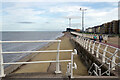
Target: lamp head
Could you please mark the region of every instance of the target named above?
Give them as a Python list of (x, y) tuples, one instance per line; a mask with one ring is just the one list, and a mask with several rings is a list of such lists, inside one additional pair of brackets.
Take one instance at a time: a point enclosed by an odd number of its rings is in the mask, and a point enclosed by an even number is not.
[(81, 7), (80, 10), (82, 10)]

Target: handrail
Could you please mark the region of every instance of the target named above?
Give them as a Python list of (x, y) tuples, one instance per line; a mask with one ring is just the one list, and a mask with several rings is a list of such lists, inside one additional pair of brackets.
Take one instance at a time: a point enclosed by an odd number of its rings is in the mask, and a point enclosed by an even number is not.
[[(83, 36), (79, 36), (79, 38), (77, 35), (76, 39), (74, 38), (78, 43), (89, 51), (94, 55), (96, 55), (97, 58), (100, 58), (99, 55), (103, 56), (102, 57), (102, 64), (98, 67), (101, 68), (105, 63), (106, 65), (108, 61), (112, 62), (109, 64), (113, 67), (112, 70), (115, 70), (115, 66), (117, 65), (120, 66), (118, 64), (120, 63), (116, 63), (116, 59), (118, 58), (119, 60), (120, 58), (117, 54), (119, 50), (120, 52), (120, 49), (113, 46), (98, 42), (99, 41), (95, 41), (88, 39), (84, 38)], [(109, 47), (110, 47), (114, 49), (115, 49), (114, 53), (111, 52), (106, 49)], [(100, 47), (101, 45), (105, 46), (105, 49), (104, 49)], [(111, 56), (110, 57), (106, 56), (106, 54), (110, 54)], [(94, 64), (92, 64), (88, 71), (90, 70), (93, 65)], [(103, 54), (99, 51), (100, 50), (104, 51), (103, 52)], [(82, 42), (84, 43), (86, 44), (82, 44)], [(90, 43), (95, 42), (92, 44)], [(98, 45), (96, 45), (97, 42)], [(96, 53), (97, 54), (94, 53), (95, 51)], [(111, 71), (111, 68), (110, 69)]]
[(116, 64), (114, 64), (116, 65), (112, 67), (106, 71), (101, 74), (102, 75), (103, 75), (107, 72), (114, 68), (115, 66), (120, 65), (120, 63)]
[(75, 55), (76, 54), (77, 56), (77, 51), (78, 50), (74, 49), (74, 53), (71, 54), (72, 58), (71, 56), (71, 63), (68, 63), (67, 68), (66, 76), (67, 74), (67, 76), (71, 76), (71, 78), (75, 78), (73, 76), (73, 69), (77, 69), (77, 67), (76, 63), (73, 63), (73, 55)]
[[(95, 68), (95, 70), (93, 70), (94, 72), (97, 76), (101, 76), (101, 70), (99, 66), (97, 64), (93, 63), (90, 67), (88, 71), (88, 74), (89, 72), (91, 76), (93, 72), (91, 72), (91, 70), (94, 66)], [(99, 72), (98, 73), (98, 71), (99, 71)]]
[(0, 43), (33, 43), (36, 42), (34, 43), (45, 42), (61, 42), (61, 40), (30, 40), (28, 41), (0, 41)]
[[(75, 32), (71, 32), (71, 34), (72, 34), (83, 37), (92, 38), (93, 38), (94, 34), (87, 34)], [(108, 40), (108, 35), (105, 34), (103, 35), (102, 36), (104, 40)], [(98, 38), (99, 35), (96, 34), (97, 38)]]
[(88, 71), (89, 72), (92, 68), (94, 64), (94, 62), (90, 67)]
[[(7, 64), (17, 64), (15, 65), (20, 64), (29, 64), (44, 63), (55, 62), (56, 64), (56, 69), (55, 73), (61, 73), (60, 69), (59, 65), (60, 67), (59, 63), (62, 62), (71, 62), (71, 68), (72, 66), (71, 71), (71, 77), (73, 77), (73, 58), (74, 54), (77, 54), (77, 50), (75, 48), (73, 53), (73, 50), (60, 50), (60, 44), (61, 40), (34, 40), (32, 41), (0, 41), (0, 66), (1, 72), (0, 73), (0, 77), (4, 77), (5, 76), (4, 69), (4, 65)], [(39, 43), (40, 42), (58, 42), (57, 50), (52, 50), (38, 51), (16, 51), (6, 52), (2, 52), (2, 44), (5, 43)], [(13, 62), (5, 63), (3, 60), (3, 54), (11, 54), (15, 53), (13, 54), (18, 53), (42, 53), (40, 52), (44, 53), (48, 52), (52, 53), (57, 52), (56, 59), (57, 60), (43, 61), (39, 61), (25, 62)], [(59, 53), (62, 52), (71, 52), (71, 60), (59, 60)]]
[[(11, 54), (16, 53), (42, 53), (40, 52), (44, 53), (51, 52), (49, 53), (54, 52), (58, 52), (58, 50), (46, 50), (44, 51), (20, 51), (14, 52), (16, 51), (12, 52), (1, 52), (4, 54), (10, 54), (13, 53)], [(59, 52), (72, 52), (74, 50), (59, 50)]]
[[(54, 62), (58, 62), (56, 61), (33, 61), (31, 62), (17, 62), (5, 63), (2, 64), (30, 64), (43, 63), (47, 63)], [(72, 60), (59, 60), (59, 62), (70, 62)]]

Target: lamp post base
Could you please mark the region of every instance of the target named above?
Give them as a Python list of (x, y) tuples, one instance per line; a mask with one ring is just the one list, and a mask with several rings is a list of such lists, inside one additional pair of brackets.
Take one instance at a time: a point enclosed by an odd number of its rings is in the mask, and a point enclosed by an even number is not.
[(63, 73), (60, 71), (55, 71), (56, 75), (57, 74)]

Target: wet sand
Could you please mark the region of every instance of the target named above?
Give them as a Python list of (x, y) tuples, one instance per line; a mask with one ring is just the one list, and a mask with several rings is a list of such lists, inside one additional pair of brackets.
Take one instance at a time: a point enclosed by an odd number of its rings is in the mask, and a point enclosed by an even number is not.
[[(42, 63), (38, 64), (29, 64), (23, 65), (17, 70), (13, 72), (15, 73), (24, 73), (39, 72), (47, 72), (48, 66), (49, 68), (50, 63)], [(88, 75), (87, 70), (87, 69), (82, 63), (80, 60), (79, 56), (77, 55), (75, 55), (74, 58), (74, 62), (76, 62), (78, 67), (78, 69), (76, 70), (74, 70), (74, 75), (77, 76), (77, 75), (82, 76), (86, 76)], [(43, 61), (51, 60), (55, 60), (56, 58), (56, 53), (40, 53), (38, 54), (29, 61), (40, 61), (45, 60)], [(64, 37), (58, 38), (62, 40), (61, 42), (60, 49), (63, 50), (71, 50), (71, 49), (73, 50), (74, 48), (70, 42), (69, 39), (70, 38), (66, 36), (62, 36)], [(66, 52), (64, 53), (60, 53), (60, 59), (65, 59), (63, 60), (67, 59), (70, 59), (70, 52)], [(59, 43), (52, 43), (51, 45), (43, 49), (44, 50), (56, 50), (57, 48), (57, 44)], [(67, 66), (68, 62), (63, 62), (65, 63), (61, 63), (61, 70), (64, 75), (65, 75), (67, 68)], [(41, 48), (40, 50), (42, 50)]]

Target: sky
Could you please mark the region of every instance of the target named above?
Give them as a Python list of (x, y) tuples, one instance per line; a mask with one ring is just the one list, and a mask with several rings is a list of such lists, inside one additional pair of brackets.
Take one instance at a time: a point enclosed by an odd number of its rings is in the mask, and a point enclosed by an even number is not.
[(13, 1), (15, 0), (9, 1), (7, 0), (3, 2), (0, 10), (0, 22), (1, 30), (4, 31), (61, 31), (65, 30), (68, 26), (68, 19), (65, 17), (76, 17), (72, 19), (72, 27), (70, 28), (76, 28), (81, 29), (81, 11), (79, 10), (80, 8), (87, 9), (85, 12), (85, 16), (84, 21), (85, 19), (84, 26), (85, 28), (92, 27), (114, 20), (118, 20), (118, 2), (112, 2), (112, 0), (109, 2), (102, 0), (105, 2), (96, 2), (98, 1), (92, 2), (88, 1), (84, 2), (80, 1), (75, 2), (74, 0), (72, 1), (67, 0), (65, 1), (59, 2), (39, 1), (41, 2), (31, 1)]

